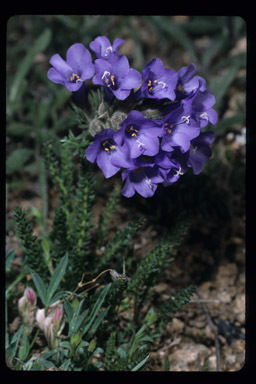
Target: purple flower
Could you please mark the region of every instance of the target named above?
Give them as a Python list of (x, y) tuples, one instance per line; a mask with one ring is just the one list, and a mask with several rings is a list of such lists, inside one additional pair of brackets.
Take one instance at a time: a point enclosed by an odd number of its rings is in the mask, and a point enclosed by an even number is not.
[(188, 115), (185, 114), (184, 107), (180, 106), (171, 112), (163, 118), (163, 126), (165, 134), (163, 136), (161, 144), (161, 148), (165, 151), (173, 151), (175, 147), (179, 147), (182, 152), (188, 151), (190, 147), (190, 141), (196, 137), (200, 134), (200, 128), (197, 122), (192, 118)]
[(203, 91), (200, 89), (201, 85), (200, 80), (199, 82), (198, 88), (192, 91), (190, 96), (182, 100), (181, 102), (184, 108), (185, 114), (186, 114), (196, 119), (200, 127), (201, 128), (205, 127), (209, 122), (214, 125), (217, 121), (218, 117), (216, 111), (212, 108), (216, 101), (214, 95), (208, 90)]
[(163, 176), (164, 180), (162, 184), (166, 187), (172, 184), (177, 181), (180, 177), (182, 175), (187, 171), (187, 161), (188, 155), (182, 153), (179, 149), (175, 149), (174, 151), (169, 153), (161, 150), (159, 152), (154, 158), (154, 162), (159, 168), (159, 173)]
[(214, 139), (214, 133), (210, 131), (206, 132), (203, 132), (195, 139), (191, 141), (191, 147), (189, 151), (189, 155), (188, 164), (189, 167), (192, 167), (193, 173), (197, 175), (198, 174), (203, 170), (203, 166), (204, 164), (212, 154), (212, 152), (210, 146), (212, 143)]
[(106, 129), (106, 130), (95, 135), (94, 141), (87, 149), (85, 153), (86, 159), (92, 163), (96, 163), (102, 171), (105, 177), (108, 178), (114, 175), (119, 171), (121, 167), (127, 168), (132, 164), (129, 158), (129, 154), (128, 149), (125, 145), (121, 147), (115, 142), (114, 137), (115, 131), (111, 129)]
[(95, 54), (97, 59), (109, 59), (114, 55), (112, 54), (117, 54), (117, 51), (120, 45), (121, 46), (125, 41), (123, 40), (118, 38), (113, 41), (113, 45), (112, 46), (108, 38), (104, 36), (98, 36), (96, 39), (89, 44), (90, 47)]
[(126, 119), (122, 122), (121, 127), (115, 134), (115, 138), (116, 142), (120, 145), (126, 144), (129, 149), (131, 159), (132, 158), (136, 158), (143, 154), (149, 156), (153, 156), (157, 154), (159, 150), (159, 141), (158, 136), (160, 136), (162, 132), (161, 124), (156, 122), (152, 120), (146, 119), (142, 113), (136, 110), (132, 110), (128, 115)]
[(68, 50), (66, 54), (66, 61), (63, 60), (59, 54), (56, 54), (51, 57), (50, 62), (52, 66), (48, 72), (48, 78), (55, 83), (59, 83), (65, 86), (69, 91), (74, 92), (78, 91), (84, 82), (92, 77), (95, 71), (90, 52), (80, 43), (76, 43), (71, 46)]
[(195, 76), (196, 70), (196, 69), (195, 65), (191, 62), (189, 66), (182, 67), (178, 72), (178, 80), (176, 92), (176, 96), (181, 97), (185, 97), (190, 94), (193, 90), (197, 89), (200, 84), (200, 90), (202, 91), (206, 90), (206, 84), (205, 80), (201, 77), (199, 76)]
[(137, 159), (134, 159), (134, 164), (130, 168), (123, 171), (122, 174), (122, 179), (125, 183), (121, 191), (121, 194), (127, 197), (132, 197), (136, 192), (142, 196), (146, 198), (153, 196), (157, 188), (157, 184), (163, 182), (164, 179), (159, 170), (159, 166), (155, 165), (153, 161), (146, 161), (141, 158)]
[(175, 93), (175, 89), (177, 82), (178, 76), (177, 72), (170, 69), (166, 69), (163, 64), (163, 63), (159, 58), (155, 58), (146, 65), (142, 71), (142, 76), (144, 81), (140, 89), (136, 93), (135, 95), (138, 100), (142, 98), (150, 98), (159, 100), (167, 98), (173, 101), (176, 97)]
[(127, 98), (133, 88), (137, 88), (141, 82), (141, 74), (136, 70), (129, 67), (129, 63), (127, 57), (123, 55), (119, 56), (116, 56), (110, 61), (102, 59), (95, 59), (95, 67), (96, 73), (93, 79), (93, 84), (104, 86), (106, 96), (110, 99), (114, 96), (119, 100), (123, 100)]

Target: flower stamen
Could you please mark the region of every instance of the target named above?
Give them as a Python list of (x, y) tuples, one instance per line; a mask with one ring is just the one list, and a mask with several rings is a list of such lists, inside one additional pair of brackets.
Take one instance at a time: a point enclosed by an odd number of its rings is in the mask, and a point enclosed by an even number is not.
[(151, 190), (153, 190), (153, 186), (151, 181), (152, 180), (147, 177), (146, 178), (146, 179), (147, 180), (145, 180)]
[(109, 76), (110, 74), (110, 72), (106, 71), (105, 71), (101, 79), (104, 79), (105, 76)]
[(204, 112), (198, 117), (204, 118), (208, 121), (209, 120), (208, 115), (206, 112)]
[(75, 81), (75, 83), (79, 82), (83, 82), (82, 78), (81, 80), (80, 77), (76, 74), (74, 72), (70, 78), (70, 81), (74, 83)]
[(188, 125), (190, 122), (189, 118), (190, 120), (190, 116), (183, 116), (182, 115), (181, 120), (184, 119), (185, 119), (184, 123), (185, 121)]
[(105, 56), (109, 56), (107, 55), (111, 52), (112, 54), (113, 50), (112, 46), (110, 46), (106, 48), (105, 53), (106, 51)]
[(138, 142), (138, 148), (142, 147), (140, 146), (144, 146), (146, 145), (142, 143), (142, 142), (137, 139), (136, 140), (137, 144)]
[(183, 173), (185, 172), (181, 172), (181, 167), (180, 167), (176, 174), (174, 175), (176, 176), (185, 174)]

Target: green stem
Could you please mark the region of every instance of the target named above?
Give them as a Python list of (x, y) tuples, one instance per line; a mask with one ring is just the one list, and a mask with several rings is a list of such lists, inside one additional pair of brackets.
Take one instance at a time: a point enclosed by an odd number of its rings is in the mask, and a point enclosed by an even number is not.
[(38, 336), (40, 329), (38, 328), (30, 345), (30, 351), (31, 351)]

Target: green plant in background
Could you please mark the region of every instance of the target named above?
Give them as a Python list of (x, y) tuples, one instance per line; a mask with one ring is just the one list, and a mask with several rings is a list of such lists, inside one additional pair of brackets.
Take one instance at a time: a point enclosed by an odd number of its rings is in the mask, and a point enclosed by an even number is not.
[[(26, 180), (20, 178), (21, 173), (36, 175), (43, 204), (41, 212), (33, 206), (29, 213), (17, 206), (14, 210), (16, 232), (23, 250), (21, 271), (8, 286), (6, 292), (6, 362), (12, 369), (39, 370), (53, 369), (66, 370), (141, 370), (150, 359), (150, 352), (155, 340), (163, 334), (164, 328), (195, 292), (192, 285), (178, 291), (158, 309), (152, 304), (153, 288), (160, 282), (164, 272), (174, 260), (174, 252), (182, 242), (191, 221), (189, 214), (183, 214), (172, 220), (172, 227), (155, 248), (139, 259), (133, 248), (133, 238), (140, 235), (147, 220), (143, 217), (131, 222), (111, 236), (111, 220), (120, 203), (121, 186), (118, 180), (114, 181), (111, 193), (99, 191), (102, 187), (95, 175), (95, 166), (84, 159), (84, 152), (92, 142), (92, 137), (106, 128), (116, 130), (127, 116), (127, 106), (121, 102), (117, 111), (117, 102), (106, 103), (102, 89), (93, 88), (87, 92), (86, 108), (80, 108), (64, 87), (56, 87), (44, 76), (48, 66), (49, 52), (60, 52), (64, 58), (67, 46), (79, 41), (86, 45), (100, 34), (108, 34), (110, 41), (130, 29), (136, 55), (129, 57), (140, 71), (148, 60), (139, 31), (134, 26), (136, 22), (156, 36), (163, 52), (173, 49), (183, 49), (197, 66), (202, 75), (210, 78), (209, 87), (215, 96), (219, 119), (215, 129), (215, 137), (220, 137), (230, 130), (231, 125), (245, 123), (245, 112), (242, 105), (232, 117), (223, 117), (231, 86), (244, 83), (242, 71), (245, 67), (245, 53), (225, 54), (233, 48), (231, 41), (243, 34), (244, 24), (241, 18), (210, 17), (207, 21), (195, 15), (182, 24), (167, 16), (145, 16), (135, 19), (131, 16), (117, 18), (117, 26), (113, 29), (113, 16), (56, 16), (31, 18), (27, 26), (38, 36), (34, 41), (27, 37), (29, 44), (14, 48), (13, 43), (16, 35), (15, 22), (22, 24), (26, 17), (15, 17), (9, 21), (10, 44), (7, 50), (10, 74), (7, 79), (7, 134), (10, 139), (6, 165), (8, 186), (7, 192), (11, 193)], [(23, 322), (10, 340), (7, 328), (8, 312), (17, 295), (13, 289), (19, 281), (28, 285), (16, 309)], [(48, 189), (52, 185), (58, 196), (58, 207), (55, 211), (50, 229), (47, 224), (49, 205)], [(96, 224), (93, 211), (98, 194), (104, 194), (105, 205)], [(209, 44), (199, 53), (192, 41), (203, 34), (209, 38)], [(6, 256), (7, 277), (13, 278), (10, 266), (15, 254), (13, 249)], [(39, 358), (35, 357), (36, 342), (39, 337), (43, 343)], [(213, 164), (206, 167), (206, 171), (222, 160), (216, 151)], [(32, 231), (34, 222), (40, 227), (40, 233), (35, 236)], [(19, 69), (15, 70), (16, 57), (20, 60)], [(29, 285), (25, 280), (26, 276), (32, 276)], [(67, 42), (60, 38), (64, 33), (67, 37)], [(125, 320), (121, 317), (124, 311), (127, 315)]]

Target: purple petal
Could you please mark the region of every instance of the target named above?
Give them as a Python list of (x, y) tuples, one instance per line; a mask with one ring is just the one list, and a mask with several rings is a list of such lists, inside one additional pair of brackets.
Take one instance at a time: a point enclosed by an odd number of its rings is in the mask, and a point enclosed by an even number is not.
[(111, 163), (116, 166), (123, 168), (128, 168), (132, 166), (133, 166), (133, 162), (130, 157), (129, 155), (129, 151), (126, 145), (121, 146), (123, 147), (116, 146), (115, 150), (112, 151), (110, 157), (111, 155)]
[(112, 73), (112, 65), (106, 60), (100, 59), (96, 59), (94, 63), (94, 65), (96, 73), (94, 77), (93, 78), (93, 83), (95, 84), (104, 85), (104, 81), (102, 78), (104, 74), (105, 71)]
[(106, 49), (111, 46), (111, 44), (109, 40), (106, 36), (98, 36), (94, 41), (89, 44), (90, 48), (95, 52), (97, 57), (100, 58), (100, 57), (104, 57), (106, 53)]
[(50, 64), (55, 68), (66, 81), (69, 80), (70, 76), (72, 76), (73, 71), (71, 67), (63, 60), (59, 54), (56, 54), (52, 56), (50, 60)]
[(118, 38), (117, 38), (113, 41), (113, 45), (112, 46), (114, 54), (116, 51), (117, 53), (118, 48), (123, 44), (124, 44), (125, 40)]
[(145, 150), (145, 146), (140, 144), (142, 142), (137, 142), (135, 141), (140, 139), (133, 138), (127, 139), (126, 137), (125, 141), (129, 149), (130, 152), (130, 156), (133, 160), (134, 159), (138, 157), (143, 154), (144, 154)]
[(126, 56), (124, 55), (120, 55), (122, 56), (116, 56), (116, 58), (114, 62), (112, 60), (113, 70), (114, 74), (118, 76), (121, 79), (127, 76), (129, 72), (130, 68), (129, 66), (129, 62)]
[[(94, 70), (92, 63), (91, 55), (89, 51), (82, 45), (84, 44), (76, 43), (71, 46), (68, 50), (66, 56), (67, 60), (67, 64), (72, 68), (74, 72), (85, 80), (93, 76)], [(84, 74), (85, 78), (82, 77), (82, 74)], [(87, 68), (88, 70), (88, 76), (87, 73)]]
[(87, 149), (85, 153), (85, 155), (88, 161), (92, 162), (90, 163), (95, 163), (96, 161), (96, 159), (100, 149), (100, 142), (98, 141), (94, 141)]
[[(170, 135), (169, 142), (172, 146), (178, 146), (182, 148), (185, 153), (190, 147), (190, 140), (188, 136), (185, 133), (179, 132), (172, 135)], [(162, 148), (164, 149), (163, 146)]]
[(187, 66), (185, 66), (181, 68), (178, 72), (179, 77), (181, 80), (182, 84), (183, 84), (191, 80), (194, 75), (196, 71), (196, 66), (192, 62)]
[[(145, 148), (144, 154), (148, 156), (154, 156), (158, 153), (159, 149), (159, 139), (156, 137), (153, 138), (141, 133), (139, 137), (139, 141), (144, 144), (144, 148)], [(140, 144), (138, 143), (137, 143), (138, 145)]]
[(67, 89), (71, 92), (75, 92), (79, 90), (82, 86), (83, 84), (82, 80), (81, 82), (77, 82), (73, 83), (71, 81), (67, 80), (64, 84)]
[(206, 90), (202, 92), (200, 91), (197, 93), (192, 103), (192, 107), (197, 111), (206, 111), (212, 107), (215, 103), (215, 101), (216, 101), (214, 96), (211, 92)]
[(157, 76), (161, 77), (164, 73), (165, 68), (164, 67), (162, 60), (158, 58), (154, 58), (156, 59), (151, 60), (144, 68), (142, 72), (143, 77), (147, 77), (145, 76), (150, 72), (157, 73)]
[(133, 184), (130, 182), (129, 177), (128, 178), (127, 177), (124, 185), (121, 191), (121, 194), (126, 197), (131, 197), (135, 194), (135, 190)]
[(105, 177), (108, 178), (109, 178), (116, 174), (120, 169), (120, 167), (118, 167), (112, 164), (111, 161), (111, 155), (106, 152), (107, 151), (101, 150), (98, 154), (96, 162), (97, 162), (97, 164), (102, 171)]
[(157, 185), (152, 183), (151, 180), (146, 177), (144, 177), (140, 179), (142, 180), (138, 180), (138, 182), (134, 183), (134, 189), (142, 196), (146, 198), (151, 197), (154, 195), (156, 188), (157, 190)]
[[(177, 125), (174, 129), (173, 135), (175, 135), (178, 133), (183, 133), (187, 135), (190, 140), (194, 139), (195, 137), (199, 136), (200, 132), (200, 127), (196, 125), (190, 125), (185, 123), (183, 124), (184, 123)], [(172, 134), (171, 135), (172, 137)]]
[(120, 88), (116, 90), (112, 90), (113, 93), (117, 99), (121, 100), (125, 100), (129, 95), (131, 91), (132, 90), (120, 89)]
[(141, 79), (142, 79), (141, 75), (137, 70), (130, 68), (128, 73), (126, 77), (121, 81), (121, 88), (124, 89), (131, 89), (139, 87), (141, 83)]
[(47, 76), (50, 80), (56, 83), (59, 83), (64, 85), (65, 81), (63, 76), (54, 68), (50, 68), (48, 71)]

